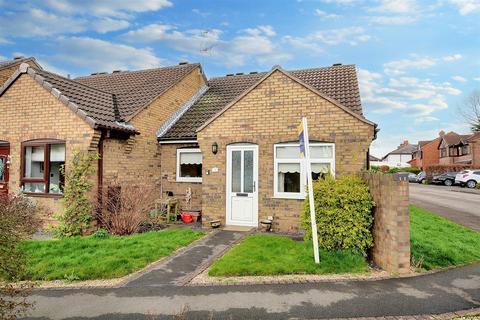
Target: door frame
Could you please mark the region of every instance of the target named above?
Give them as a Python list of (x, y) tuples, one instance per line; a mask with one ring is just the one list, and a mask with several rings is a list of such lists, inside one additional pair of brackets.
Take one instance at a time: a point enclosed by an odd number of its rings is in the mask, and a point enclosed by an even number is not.
[[(259, 154), (259, 150), (258, 145), (249, 143), (237, 143), (228, 145), (227, 144), (226, 164), (226, 221), (226, 225), (247, 226), (258, 227), (258, 220), (259, 222), (258, 213), (258, 202), (259, 184), (258, 180)], [(232, 151), (237, 151), (239, 150), (253, 150), (254, 154), (253, 158), (254, 162), (253, 172), (254, 190), (252, 200), (253, 198), (253, 219), (252, 223), (242, 223), (236, 222), (231, 220), (231, 175), (232, 166), (231, 165), (231, 157)], [(243, 174), (242, 176), (242, 186), (243, 184)], [(242, 162), (242, 168), (243, 166), (243, 160)]]
[(6, 141), (0, 141), (0, 148), (6, 150), (5, 164), (4, 173), (4, 180), (0, 180), (2, 187), (0, 190), (0, 193), (8, 194), (9, 190), (9, 166), (8, 162), (10, 154), (10, 144)]

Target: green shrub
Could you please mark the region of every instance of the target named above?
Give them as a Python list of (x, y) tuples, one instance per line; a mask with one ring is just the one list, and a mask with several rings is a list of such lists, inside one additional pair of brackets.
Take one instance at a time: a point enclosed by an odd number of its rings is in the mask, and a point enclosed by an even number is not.
[(105, 239), (109, 237), (110, 235), (106, 229), (100, 228), (92, 234), (93, 237), (99, 239)]
[[(348, 249), (353, 250), (365, 255), (367, 251), (373, 244), (373, 237), (371, 231), (373, 220), (372, 208), (375, 206), (370, 194), (368, 187), (359, 177), (351, 175), (344, 175), (335, 180), (332, 176), (328, 176), (323, 180), (321, 179), (313, 183), (318, 239), (320, 248), (328, 250), (337, 250)], [(302, 225), (306, 231), (305, 239), (311, 239), (311, 228), (309, 203), (308, 196), (304, 203), (304, 211), (302, 217)]]
[(89, 192), (93, 185), (91, 176), (95, 169), (94, 162), (100, 158), (97, 153), (75, 152), (72, 160), (67, 165), (67, 171), (63, 165), (61, 171), (65, 178), (64, 196), (63, 201), (65, 208), (62, 214), (55, 216), (60, 224), (52, 229), (57, 237), (68, 237), (82, 235), (90, 228), (93, 217), (92, 213), (94, 208)]

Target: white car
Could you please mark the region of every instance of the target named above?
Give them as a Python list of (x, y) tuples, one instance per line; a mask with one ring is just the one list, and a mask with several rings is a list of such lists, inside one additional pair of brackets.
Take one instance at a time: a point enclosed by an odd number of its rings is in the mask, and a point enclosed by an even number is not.
[(465, 170), (457, 174), (454, 181), (462, 186), (466, 186), (469, 188), (475, 188), (478, 183), (480, 183), (480, 169), (476, 169), (472, 170), (468, 169), (470, 170)]

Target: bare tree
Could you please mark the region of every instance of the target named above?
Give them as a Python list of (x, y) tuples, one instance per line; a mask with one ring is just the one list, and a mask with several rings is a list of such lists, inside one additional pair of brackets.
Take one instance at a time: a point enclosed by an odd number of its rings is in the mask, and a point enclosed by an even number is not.
[(472, 131), (476, 132), (480, 132), (480, 90), (474, 90), (465, 100), (462, 106), (459, 108), (460, 114), (471, 127)]

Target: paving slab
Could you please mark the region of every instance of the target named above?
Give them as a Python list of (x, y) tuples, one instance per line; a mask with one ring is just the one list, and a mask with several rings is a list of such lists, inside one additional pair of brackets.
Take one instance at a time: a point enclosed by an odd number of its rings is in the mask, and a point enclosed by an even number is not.
[(247, 235), (245, 232), (238, 232), (218, 230), (191, 245), (186, 250), (182, 250), (149, 269), (149, 271), (130, 281), (123, 286), (128, 287), (147, 287), (170, 286), (182, 285), (191, 278), (202, 271), (216, 258), (221, 255), (231, 246)]

